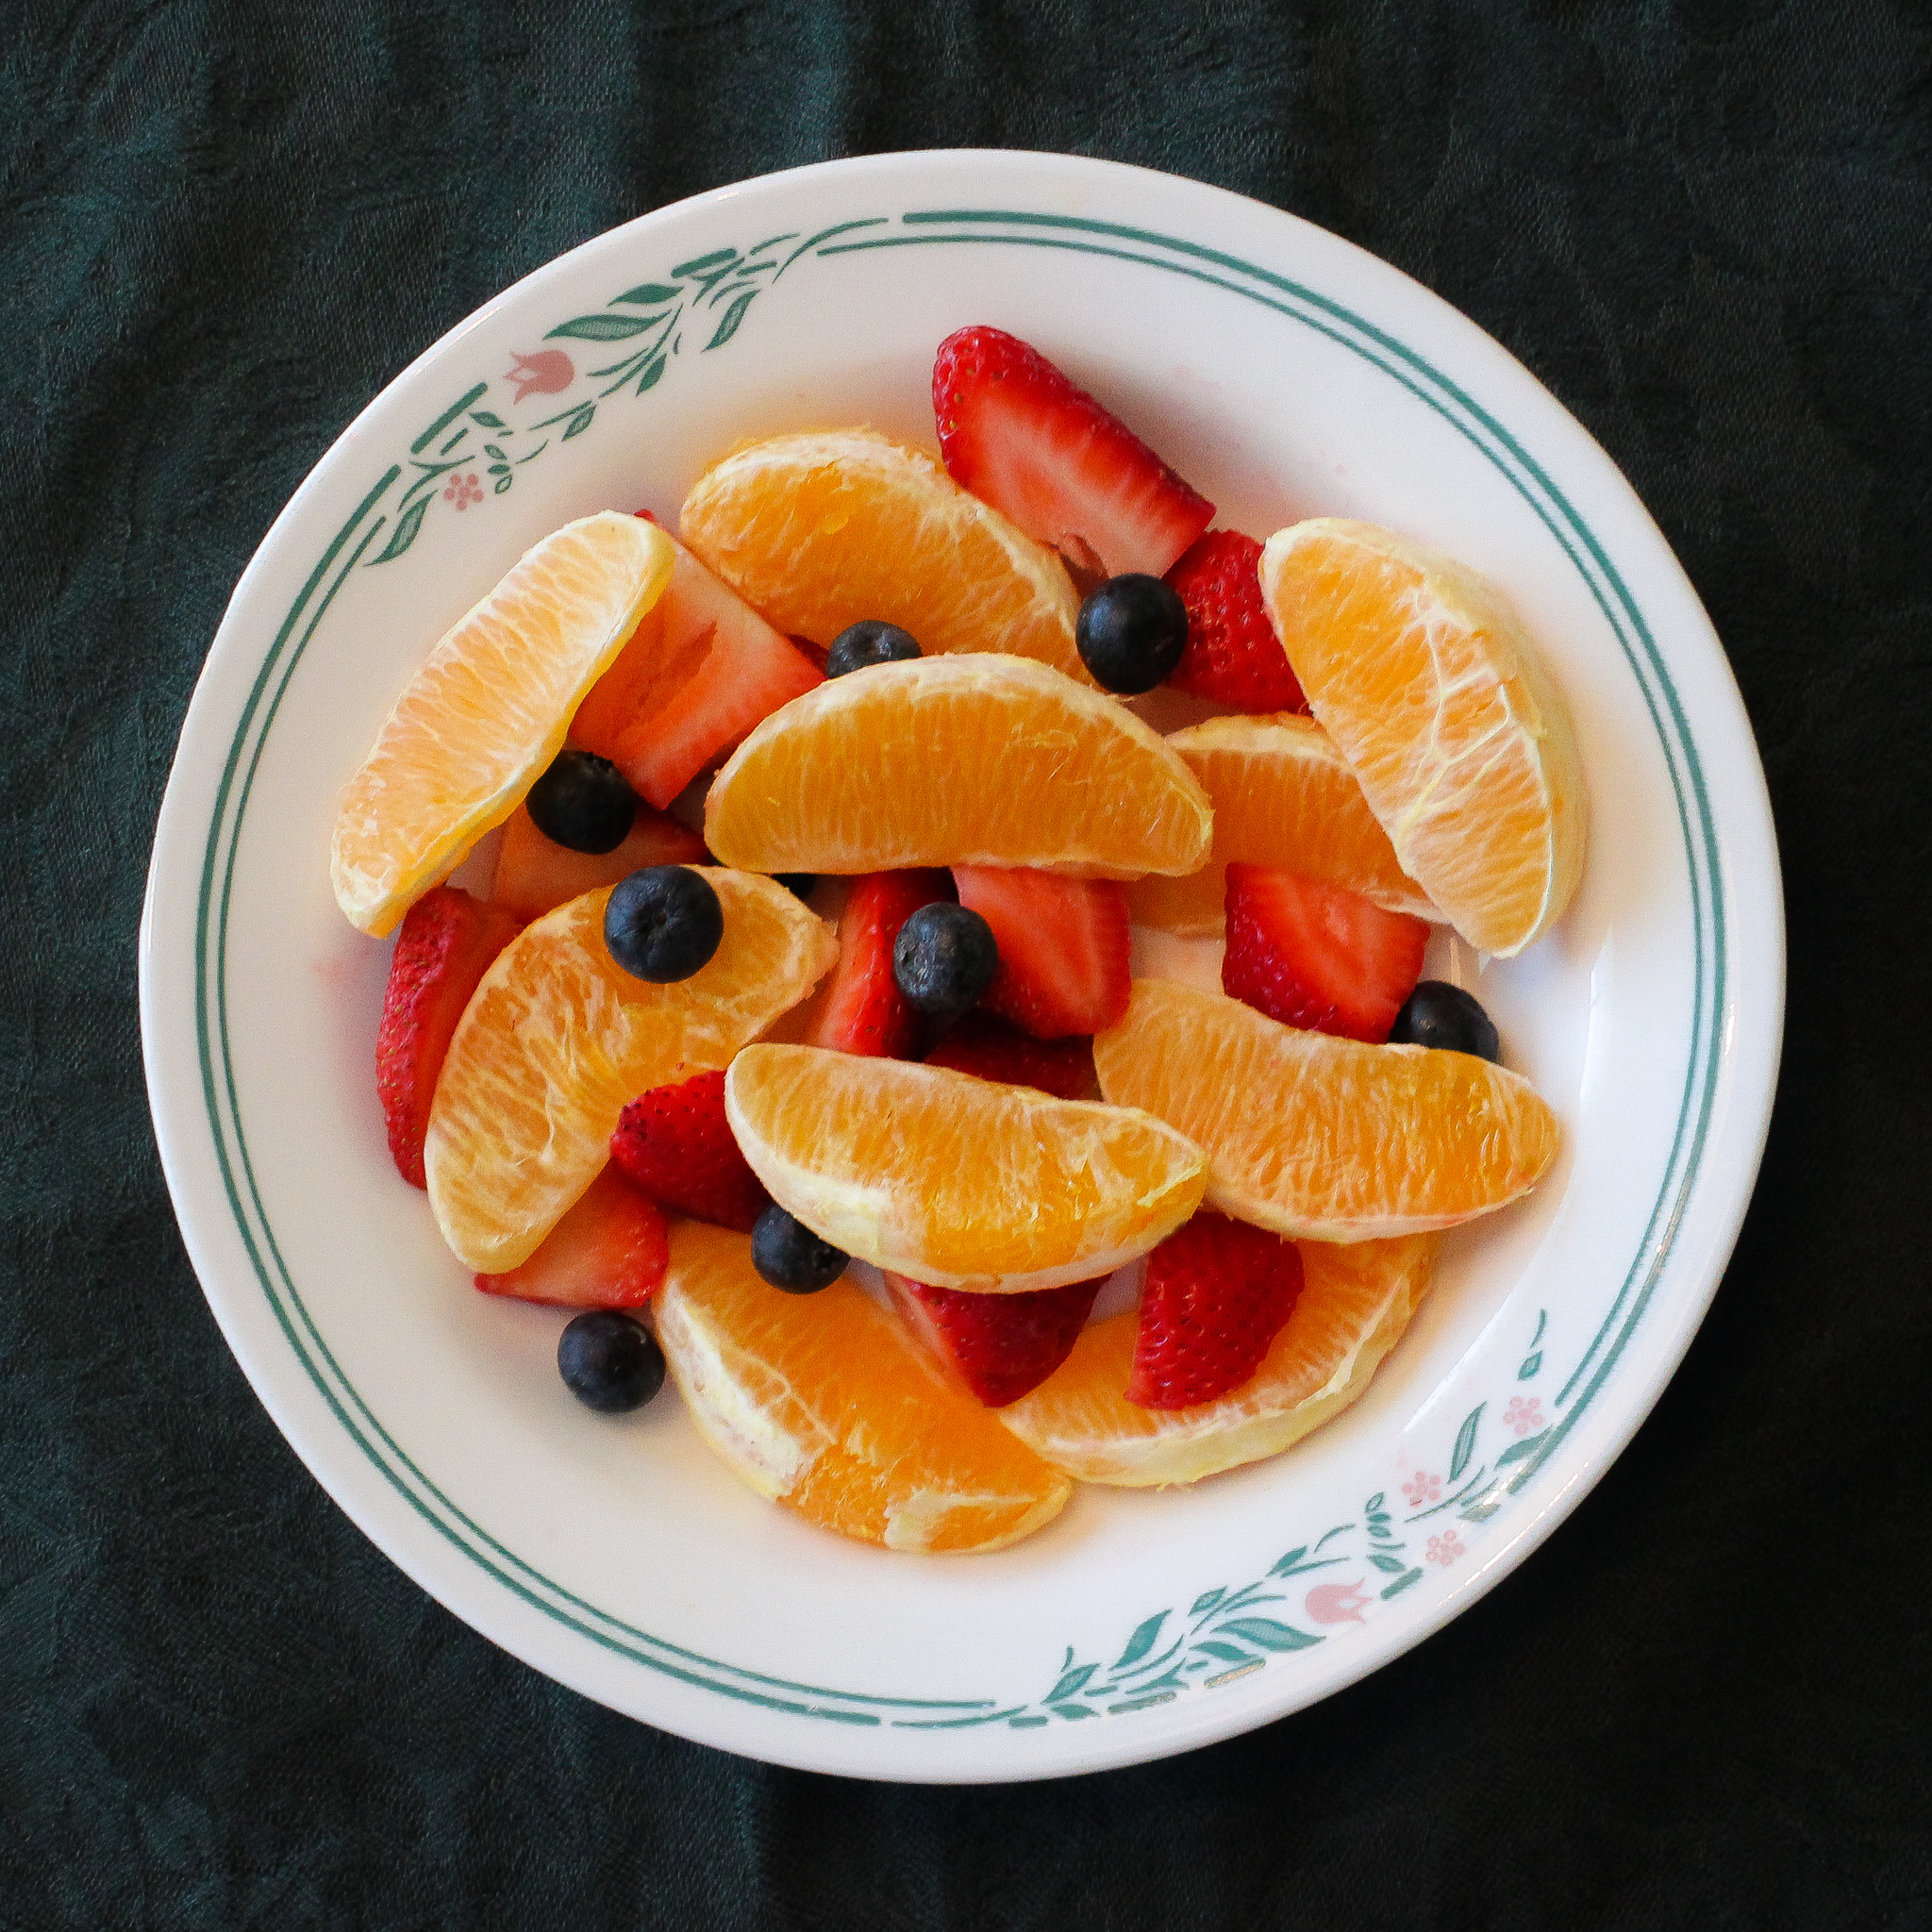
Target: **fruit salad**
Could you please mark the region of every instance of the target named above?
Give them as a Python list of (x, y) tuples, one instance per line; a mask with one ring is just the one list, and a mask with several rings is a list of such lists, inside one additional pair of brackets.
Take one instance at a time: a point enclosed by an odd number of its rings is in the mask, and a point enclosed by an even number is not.
[[(375, 1063), (392, 1155), (479, 1291), (570, 1308), (558, 1368), (591, 1410), (627, 1411), (673, 1383), (705, 1439), (752, 1489), (828, 1530), (907, 1552), (996, 1550), (1052, 1521), (1075, 1484), (1185, 1484), (1284, 1449), (1357, 1398), (1425, 1295), (1443, 1232), (1523, 1198), (1551, 1166), (1559, 1128), (1468, 991), (1421, 976), (1432, 924), (1502, 958), (1532, 945), (1563, 913), (1584, 861), (1582, 774), (1563, 706), (1519, 619), (1476, 575), (1390, 530), (1325, 518), (1258, 536), (1215, 526), (1216, 508), (1035, 348), (993, 327), (969, 326), (939, 345), (933, 377), (937, 457), (857, 427), (779, 436), (727, 453), (694, 484), (673, 530), (608, 510), (545, 538), (428, 655), (344, 795), (330, 858), (342, 911), (371, 936), (396, 933)], [(1219, 956), (1219, 990), (1133, 969), (1136, 929)], [(1162, 687), (1189, 694), (1197, 722), (1162, 737), (1136, 703)], [(496, 842), (487, 894), (445, 882), (486, 834)]]

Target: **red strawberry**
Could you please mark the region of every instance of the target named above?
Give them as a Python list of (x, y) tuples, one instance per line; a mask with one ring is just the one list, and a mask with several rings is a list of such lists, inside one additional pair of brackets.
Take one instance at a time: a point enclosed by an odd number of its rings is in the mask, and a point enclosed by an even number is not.
[(1032, 1088), (1063, 1100), (1084, 1100), (1098, 1096), (1091, 1038), (1080, 1036), (1040, 1041), (976, 1009), (964, 1016), (926, 1056), (926, 1063), (967, 1073), (987, 1080)]
[(952, 897), (944, 871), (907, 870), (868, 874), (854, 879), (839, 925), (840, 955), (827, 980), (819, 1017), (808, 1043), (858, 1055), (907, 1058), (913, 1052), (920, 1033), (921, 1018), (898, 988), (892, 967), (893, 946), (905, 920), (922, 906)]
[(1174, 689), (1254, 713), (1307, 710), (1307, 700), (1268, 616), (1260, 592), (1257, 571), (1262, 545), (1236, 531), (1215, 530), (1201, 536), (1165, 575), (1168, 583), (1180, 596), (1188, 613), (1188, 639), (1179, 663), (1167, 682)]
[(991, 927), (1000, 950), (999, 972), (980, 1005), (986, 1011), (1008, 1019), (1038, 1040), (1095, 1033), (1122, 1018), (1129, 998), (1129, 914), (1124, 888), (1115, 881), (1074, 879), (1030, 869), (956, 865), (953, 872), (960, 904), (980, 914)]
[(1210, 522), (1215, 508), (1104, 408), (1027, 343), (994, 327), (978, 325), (960, 329), (941, 344), (934, 366), (933, 397), (941, 454), (952, 477), (1037, 540), (1080, 555), (1082, 544), (1096, 552), (1108, 573), (1163, 574)]
[(1011, 1403), (1040, 1385), (1066, 1359), (1090, 1314), (1102, 1283), (1098, 1280), (1014, 1293), (980, 1293), (920, 1284), (888, 1272), (884, 1275), (898, 1308), (915, 1333), (939, 1360), (953, 1367), (982, 1404), (994, 1408)]
[(1244, 1384), (1257, 1370), (1274, 1338), (1287, 1320), (1304, 1283), (1301, 1257), (1291, 1241), (1266, 1230), (1203, 1210), (1154, 1250), (1149, 1258), (1133, 1365), (1125, 1394), (1128, 1401), (1146, 1408), (1181, 1408), (1210, 1401)]
[(1232, 861), (1226, 871), (1226, 944), (1222, 982), (1224, 991), (1285, 1024), (1374, 1043), (1386, 1042), (1398, 1011), (1420, 978), (1428, 932), (1425, 922), (1386, 910), (1352, 891), (1289, 872)]
[(491, 891), (491, 903), (503, 906), (523, 919), (531, 920), (598, 886), (613, 885), (635, 870), (656, 865), (710, 862), (701, 836), (665, 815), (641, 805), (631, 834), (613, 851), (600, 855), (581, 853), (554, 843), (538, 828), (521, 805), (505, 824)]
[(670, 582), (617, 659), (582, 701), (571, 724), (572, 741), (617, 763), (640, 795), (661, 811), (713, 758), (737, 744), (766, 715), (824, 680), (822, 673), (680, 545)]
[(746, 1233), (772, 1198), (748, 1165), (727, 1124), (724, 1106), (724, 1073), (718, 1070), (648, 1091), (624, 1107), (610, 1142), (611, 1160), (632, 1187), (657, 1203), (698, 1220)]
[(424, 1141), (437, 1080), (453, 1033), (485, 971), (520, 929), (522, 922), (509, 910), (479, 901), (461, 890), (439, 885), (417, 901), (401, 922), (391, 959), (376, 1046), (377, 1086), (386, 1120), (390, 1147), (399, 1172), (410, 1185), (425, 1189)]
[(486, 1293), (576, 1307), (630, 1307), (646, 1302), (663, 1279), (668, 1264), (668, 1229), (662, 1210), (638, 1193), (614, 1168), (606, 1167), (526, 1260), (506, 1274), (476, 1274), (474, 1284)]

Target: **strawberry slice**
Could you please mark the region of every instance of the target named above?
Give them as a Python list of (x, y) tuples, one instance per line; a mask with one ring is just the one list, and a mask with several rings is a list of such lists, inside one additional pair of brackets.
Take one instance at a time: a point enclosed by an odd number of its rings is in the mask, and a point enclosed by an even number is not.
[(920, 1016), (898, 988), (892, 970), (892, 948), (905, 920), (920, 907), (953, 896), (944, 871), (919, 869), (872, 874), (854, 878), (839, 927), (840, 955), (827, 980), (817, 1022), (807, 1043), (857, 1055), (907, 1058), (913, 1053), (921, 1028)]
[(436, 1085), (450, 1040), (480, 979), (493, 959), (521, 929), (522, 922), (512, 911), (482, 902), (460, 890), (439, 885), (420, 898), (401, 922), (392, 954), (376, 1045), (377, 1084), (393, 1159), (405, 1181), (425, 1189), (424, 1142)]
[(1226, 872), (1226, 948), (1222, 968), (1224, 991), (1285, 1024), (1374, 1043), (1386, 1042), (1397, 1013), (1419, 980), (1429, 930), (1424, 921), (1381, 908), (1355, 892), (1285, 871), (1231, 861)]
[(1116, 881), (1074, 879), (1030, 869), (956, 865), (952, 870), (960, 904), (985, 917), (998, 943), (1001, 966), (980, 1007), (1008, 1020), (1037, 1039), (1094, 1034), (1123, 1016), (1129, 999), (1129, 916), (1125, 889)]
[(1064, 1100), (1084, 1100), (1099, 1096), (1091, 1037), (1078, 1036), (1047, 1041), (1036, 1040), (976, 1009), (964, 1016), (925, 1057), (927, 1064), (948, 1068), (1004, 1084), (1029, 1087)]
[(1037, 539), (1084, 559), (1094, 552), (1108, 574), (1164, 574), (1211, 521), (1215, 508), (1174, 473), (1148, 446), (1029, 344), (995, 327), (977, 325), (960, 329), (940, 344), (933, 372), (933, 399), (942, 459), (955, 480)]
[(610, 1142), (611, 1160), (632, 1188), (660, 1206), (713, 1224), (746, 1233), (772, 1198), (744, 1159), (726, 1120), (724, 1071), (705, 1073), (686, 1081), (652, 1090), (624, 1107)]
[(1306, 699), (1262, 602), (1257, 573), (1262, 545), (1236, 530), (1215, 530), (1199, 537), (1166, 575), (1166, 581), (1180, 596), (1188, 614), (1188, 637), (1180, 661), (1167, 681), (1174, 689), (1253, 713), (1308, 710)]
[(670, 582), (620, 656), (580, 704), (570, 727), (573, 741), (616, 763), (641, 796), (661, 811), (711, 759), (734, 746), (769, 713), (824, 680), (822, 672), (680, 545)]
[(1173, 1409), (1207, 1403), (1237, 1389), (1252, 1377), (1291, 1312), (1304, 1284), (1301, 1257), (1292, 1242), (1269, 1231), (1203, 1210), (1154, 1250), (1149, 1258), (1133, 1364), (1125, 1399), (1144, 1408)]
[(600, 855), (582, 853), (556, 844), (540, 830), (521, 805), (505, 824), (490, 894), (491, 901), (528, 922), (594, 888), (614, 884), (637, 869), (657, 865), (709, 862), (702, 837), (667, 816), (641, 805), (631, 834), (613, 851)]
[(637, 1192), (616, 1170), (607, 1167), (554, 1226), (535, 1252), (515, 1269), (500, 1274), (476, 1274), (475, 1287), (489, 1294), (582, 1308), (627, 1308), (646, 1303), (666, 1275), (669, 1255), (667, 1222), (661, 1208)]
[(1097, 1280), (1013, 1293), (981, 1293), (925, 1285), (882, 1270), (895, 1304), (908, 1324), (937, 1360), (956, 1371), (979, 1401), (991, 1408), (1006, 1406), (1038, 1387), (1066, 1359), (1088, 1319), (1103, 1281)]

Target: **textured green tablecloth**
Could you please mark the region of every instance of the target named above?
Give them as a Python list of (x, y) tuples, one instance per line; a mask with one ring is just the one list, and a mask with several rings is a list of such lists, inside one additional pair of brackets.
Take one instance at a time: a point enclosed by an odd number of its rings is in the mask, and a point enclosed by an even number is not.
[[(1932, 620), (1932, 58), (1924, 8), (1739, 1), (1147, 5), (796, 5), (104, 4), (9, 8), (0, 39), (0, 608), (9, 675), (4, 764), (5, 1258), (0, 1268), (0, 1926), (1274, 1927), (1932, 1925), (1926, 1726), (1931, 1268), (1927, 1260), (1928, 640)], [(940, 143), (1059, 148), (1170, 168), (1256, 195), (1337, 229), (1422, 278), (1503, 340), (1574, 409), (1633, 478), (1711, 608), (1760, 738), (1779, 816), (1791, 925), (1790, 1034), (1762, 1187), (1713, 1314), (1654, 1417), (1599, 1489), (1524, 1570), (1423, 1648), (1318, 1708), (1183, 1760), (1047, 1787), (948, 1791), (851, 1784), (741, 1762), (621, 1720), (541, 1678), (455, 1622), (366, 1543), (285, 1448), (224, 1348), (182, 1255), (146, 1122), (136, 1034), (134, 942), (150, 831), (182, 712), (227, 592), (279, 506), (359, 406), (422, 347), (513, 278), (616, 222), (696, 190), (827, 155)]]

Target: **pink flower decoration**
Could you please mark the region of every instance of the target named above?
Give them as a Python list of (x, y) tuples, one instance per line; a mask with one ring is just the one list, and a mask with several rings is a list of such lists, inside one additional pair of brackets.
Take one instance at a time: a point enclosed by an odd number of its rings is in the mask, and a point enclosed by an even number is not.
[(1466, 1549), (1457, 1533), (1452, 1530), (1427, 1540), (1426, 1559), (1445, 1568), (1466, 1553)]
[(1435, 1474), (1420, 1472), (1402, 1485), (1403, 1492), (1411, 1507), (1420, 1507), (1426, 1503), (1433, 1503), (1440, 1498), (1441, 1491), (1441, 1479)]
[(1361, 1578), (1346, 1584), (1331, 1583), (1316, 1586), (1308, 1591), (1305, 1599), (1306, 1615), (1317, 1623), (1332, 1624), (1347, 1622), (1363, 1623), (1361, 1612), (1374, 1599), (1360, 1592)]
[(554, 394), (567, 388), (576, 375), (570, 357), (560, 350), (549, 349), (527, 355), (515, 351), (516, 363), (504, 378), (517, 385), (515, 400), (520, 403), (530, 393)]
[(1520, 1439), (1544, 1427), (1544, 1421), (1541, 1412), (1540, 1398), (1512, 1398), (1507, 1406), (1504, 1418), (1505, 1426), (1511, 1428)]
[(474, 473), (451, 475), (442, 493), (459, 512), (471, 504), (482, 500), (483, 492), (478, 476)]

